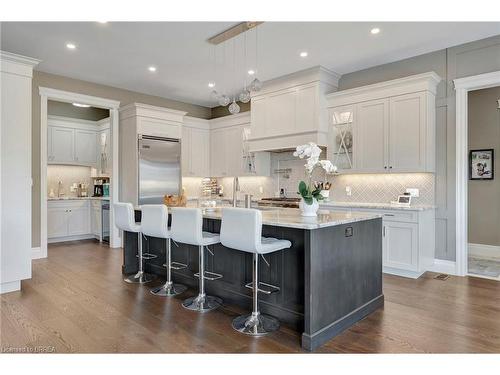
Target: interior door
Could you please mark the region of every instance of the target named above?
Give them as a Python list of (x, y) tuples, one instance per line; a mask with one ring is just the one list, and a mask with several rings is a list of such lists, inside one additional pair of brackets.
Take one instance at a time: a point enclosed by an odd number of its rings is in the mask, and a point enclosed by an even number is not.
[(389, 99), (383, 99), (381, 100), (374, 100), (361, 103), (356, 106), (356, 116), (354, 122), (355, 169), (364, 172), (382, 172), (388, 170), (387, 161), (388, 148), (387, 143), (387, 138), (389, 118)]

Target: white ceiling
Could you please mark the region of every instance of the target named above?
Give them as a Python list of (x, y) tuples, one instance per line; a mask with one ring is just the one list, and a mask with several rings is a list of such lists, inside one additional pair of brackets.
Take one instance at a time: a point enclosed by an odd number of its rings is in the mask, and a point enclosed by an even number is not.
[[(209, 81), (216, 80), (218, 91), (230, 91), (230, 87), (242, 86), (248, 67), (255, 68), (255, 31), (247, 33), (247, 67), (243, 62), (243, 37), (237, 41), (237, 74), (234, 76), (232, 65), (233, 52), (232, 41), (226, 46), (226, 67), (222, 69), (223, 47), (218, 47), (217, 52), (219, 63), (217, 76), (214, 80), (213, 48), (205, 40), (237, 23), (219, 22), (115, 22), (103, 24), (95, 22), (73, 23), (40, 22), (26, 23), (17, 22), (8, 23), (1, 24), (1, 49), (41, 59), (38, 70), (182, 101), (213, 107), (218, 104), (210, 96)], [(500, 34), (500, 23), (455, 22), (451, 23), (429, 23), (293, 22), (266, 22), (258, 28), (258, 78), (263, 81), (318, 65), (343, 74), (472, 41)], [(74, 42), (78, 47), (74, 50), (67, 50), (66, 42)], [(375, 26), (381, 29), (380, 34), (372, 35), (369, 30)], [(151, 65), (157, 66), (157, 71), (153, 74), (146, 69)], [(304, 50), (310, 55), (306, 58), (300, 58), (298, 53)]]

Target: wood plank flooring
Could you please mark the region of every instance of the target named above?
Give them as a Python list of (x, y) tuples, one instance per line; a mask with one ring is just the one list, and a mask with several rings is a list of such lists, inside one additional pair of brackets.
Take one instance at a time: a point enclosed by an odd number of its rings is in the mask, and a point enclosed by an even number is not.
[[(131, 285), (123, 282), (121, 273), (122, 253), (120, 249), (110, 249), (91, 240), (49, 245), (49, 258), (33, 261), (33, 278), (22, 282), (22, 291), (1, 295), (0, 348), (3, 352), (48, 350), (53, 352), (102, 353), (291, 353), (302, 352), (299, 333), (284, 327), (278, 332), (264, 338), (251, 338), (235, 332), (231, 327), (231, 320), (242, 311), (233, 305), (202, 315), (187, 311), (181, 307), (182, 300), (196, 291), (191, 291), (177, 298), (167, 299), (150, 295), (148, 286)], [(429, 273), (417, 280), (384, 275), (385, 306), (323, 346), (316, 352), (337, 353), (500, 353), (500, 282), (476, 278), (450, 277), (447, 281), (434, 280), (435, 274)]]

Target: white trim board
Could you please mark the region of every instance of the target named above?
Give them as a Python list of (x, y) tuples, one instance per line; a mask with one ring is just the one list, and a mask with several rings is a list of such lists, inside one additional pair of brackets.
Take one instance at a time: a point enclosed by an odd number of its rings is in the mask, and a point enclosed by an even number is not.
[(38, 259), (46, 257), (42, 254), (41, 247), (33, 247), (32, 250), (32, 260), (34, 259)]
[[(120, 102), (113, 100), (43, 87), (39, 87), (39, 93), (41, 98), (40, 113), (40, 186), (41, 207), (40, 212), (40, 257), (47, 257), (47, 246), (48, 242), (47, 233), (47, 137), (48, 118), (47, 107), (48, 100), (53, 100), (72, 103), (76, 102), (88, 104), (92, 106), (110, 110), (110, 116), (109, 120), (112, 146), (112, 168), (110, 176), (110, 202), (111, 208), (119, 199), (119, 144), (118, 140), (119, 136), (119, 129), (118, 125), (119, 119), (119, 108)], [(110, 247), (121, 247), (121, 241), (118, 228), (114, 224), (114, 213), (112, 208), (110, 211)]]
[(442, 273), (452, 275), (456, 275), (456, 262), (447, 260), (435, 259), (434, 260), (434, 264), (429, 267), (428, 266), (428, 271), (439, 273)]
[(469, 243), (468, 246), (468, 251), (470, 255), (489, 259), (500, 259), (500, 246), (486, 245), (485, 244)]
[(467, 208), (468, 191), (468, 92), (474, 90), (498, 86), (500, 85), (500, 71), (488, 73), (453, 80), (456, 92), (456, 181), (455, 185), (456, 193), (455, 197), (456, 219), (455, 235), (456, 237), (456, 274), (462, 276), (467, 275), (468, 239), (468, 206)]

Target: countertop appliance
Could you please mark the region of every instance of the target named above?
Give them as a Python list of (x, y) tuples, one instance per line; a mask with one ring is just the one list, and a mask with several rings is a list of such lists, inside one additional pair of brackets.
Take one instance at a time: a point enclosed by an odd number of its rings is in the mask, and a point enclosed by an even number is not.
[(181, 147), (180, 140), (153, 136), (139, 135), (138, 144), (139, 165), (138, 184), (138, 190), (139, 194), (138, 201), (139, 205), (146, 204), (162, 204), (165, 195), (180, 195), (182, 182), (181, 181)]
[(265, 206), (270, 207), (297, 208), (299, 207), (300, 198), (286, 198), (274, 197), (272, 198), (263, 198), (259, 201), (258, 202), (258, 206), (263, 207)]

